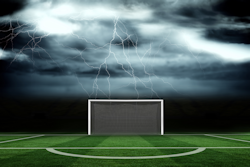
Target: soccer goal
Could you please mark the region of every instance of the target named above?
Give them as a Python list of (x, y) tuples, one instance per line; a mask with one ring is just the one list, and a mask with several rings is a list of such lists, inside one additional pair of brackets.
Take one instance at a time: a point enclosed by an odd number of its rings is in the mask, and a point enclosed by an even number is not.
[(128, 100), (108, 99), (88, 99), (88, 135), (96, 134), (97, 135), (130, 135), (134, 134), (163, 135), (164, 133), (163, 124), (164, 126), (163, 117), (163, 100), (161, 99)]

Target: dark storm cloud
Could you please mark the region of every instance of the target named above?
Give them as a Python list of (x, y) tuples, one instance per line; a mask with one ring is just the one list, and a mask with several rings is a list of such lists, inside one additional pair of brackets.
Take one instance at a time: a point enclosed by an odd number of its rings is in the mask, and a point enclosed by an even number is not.
[(194, 18), (201, 19), (205, 16), (215, 16), (216, 14), (216, 13), (206, 8), (197, 7), (196, 9), (188, 7), (184, 7), (180, 9), (178, 10), (180, 11), (177, 11), (178, 14), (188, 17)]
[(248, 0), (218, 0), (218, 1), (213, 7), (213, 9), (224, 15), (229, 16), (234, 16), (241, 17), (250, 16), (250, 9), (249, 11), (250, 1)]
[[(193, 58), (192, 62), (187, 64), (180, 59), (179, 65), (174, 62), (168, 62), (163, 66), (158, 66), (152, 70), (149, 63), (145, 68), (146, 72), (151, 74), (155, 74), (158, 76), (163, 77), (183, 78), (187, 78), (197, 80), (216, 80), (220, 81), (227, 80), (233, 80), (250, 81), (250, 62), (240, 63), (235, 64), (231, 63), (215, 62), (205, 62), (198, 64)], [(5, 60), (1, 62), (6, 65), (4, 68), (6, 73), (13, 73), (21, 75), (25, 75), (28, 73), (36, 73), (42, 75), (51, 76), (72, 75), (76, 74), (80, 77), (86, 77), (95, 78), (97, 75), (101, 78), (105, 78), (109, 76), (115, 78), (132, 77), (123, 70), (125, 69), (131, 74), (132, 74), (131, 70), (124, 64), (123, 69), (121, 65), (113, 64), (108, 65), (108, 73), (107, 73), (105, 65), (103, 65), (98, 75), (99, 69), (93, 68), (90, 70), (84, 70), (84, 71), (80, 68), (75, 68), (72, 65), (48, 64), (47, 63), (42, 66), (37, 66), (33, 64), (29, 61), (19, 61), (17, 60), (10, 64), (12, 58), (7, 61)], [(135, 76), (141, 78), (147, 77), (148, 76), (145, 72), (143, 67), (137, 66), (139, 67), (133, 66)]]
[(3, 16), (8, 15), (12, 15), (12, 14), (21, 10), (24, 9), (25, 6), (27, 2), (26, 0), (1, 0), (0, 3), (0, 17)]
[(6, 70), (9, 64), (8, 61), (4, 60), (0, 60), (0, 74), (3, 74)]
[(179, 1), (179, 5), (175, 6), (175, 9), (168, 8), (168, 10), (163, 9), (167, 7), (166, 3), (160, 6), (154, 6), (154, 14), (158, 21), (163, 19), (164, 20), (171, 22), (180, 26), (185, 26), (202, 28), (217, 27), (218, 25), (226, 23), (230, 24), (245, 23), (250, 23), (249, 18), (246, 17), (250, 15), (249, 5), (250, 7), (250, 1), (246, 0), (238, 0), (240, 1), (232, 0), (217, 0), (213, 1), (188, 1), (191, 3), (187, 3), (183, 1)]
[(203, 18), (210, 17), (214, 17), (218, 15), (219, 14), (230, 17), (232, 16), (237, 17), (243, 17), (250, 16), (250, 9), (249, 11), (250, 1), (248, 0), (217, 0), (213, 1), (197, 1), (195, 4), (195, 1), (189, 1), (192, 3), (187, 3), (177, 8), (177, 12), (176, 13), (187, 17), (200, 19)]
[(30, 73), (34, 73), (42, 75), (49, 75), (53, 76), (66, 75), (70, 74), (71, 71), (70, 67), (63, 65), (55, 64), (49, 63), (51, 64), (43, 63), (42, 62), (42, 66), (36, 64), (40, 64), (39, 63), (38, 59), (34, 65), (32, 61), (23, 60), (23, 61), (11, 59), (5, 59), (7, 60), (2, 60), (1, 62), (2, 68), (1, 66), (1, 71), (3, 71), (6, 73), (22, 75), (26, 75)]
[(229, 90), (236, 90), (242, 92), (240, 93), (244, 93), (246, 96), (249, 96), (250, 88), (250, 81), (241, 81), (237, 82), (237, 81), (233, 83), (228, 86), (229, 88)]
[(205, 33), (204, 37), (213, 40), (215, 40), (227, 43), (239, 43), (250, 44), (250, 28), (242, 29), (230, 29), (222, 28), (220, 29), (207, 29), (205, 32)]
[(137, 42), (130, 39), (120, 40), (121, 39), (116, 39), (112, 41), (112, 44), (119, 46), (121, 46), (121, 49), (126, 48), (134, 47), (135, 46), (139, 47), (138, 44), (139, 43), (135, 43)]
[(71, 73), (71, 69), (69, 67), (65, 66), (61, 66), (63, 65), (59, 66), (54, 66), (49, 68), (43, 69), (38, 69), (36, 72), (42, 75), (51, 75), (55, 76), (62, 75), (67, 75)]
[(27, 73), (31, 73), (35, 71), (35, 66), (33, 66), (33, 64), (27, 61), (13, 61), (13, 59), (8, 59), (6, 60), (2, 60), (3, 64), (4, 62), (4, 66), (3, 68), (6, 73), (16, 73), (20, 75), (26, 75)]
[(89, 51), (89, 50), (85, 48), (87, 48), (87, 44), (86, 46), (85, 43), (81, 40), (74, 39), (76, 40), (71, 40), (71, 42), (68, 42), (67, 46), (73, 48), (74, 48), (80, 51), (84, 50), (85, 51)]
[[(24, 40), (24, 38), (28, 38), (27, 36), (17, 35), (19, 36), (14, 35), (13, 30), (14, 29), (16, 29), (18, 32), (18, 27), (22, 28), (15, 23), (17, 22), (13, 22), (11, 23), (12, 25), (8, 22), (1, 22), (0, 25), (0, 47), (7, 50), (11, 50), (13, 49), (12, 45), (15, 40), (15, 46), (16, 44), (18, 49), (19, 47), (19, 49), (24, 46), (25, 43), (26, 45), (26, 40)], [(12, 41), (13, 43), (11, 43)], [(17, 41), (17, 45), (16, 43)]]
[(110, 76), (110, 77), (114, 78), (123, 77), (129, 77), (131, 76), (124, 71), (123, 70), (121, 66), (114, 65), (110, 67), (108, 67), (108, 73), (106, 70), (105, 64), (101, 69), (99, 73), (99, 69), (93, 69), (86, 71), (77, 71), (76, 74), (80, 77), (87, 77), (96, 78), (97, 74), (99, 76), (97, 77), (103, 78), (101, 77), (106, 77), (106, 78)]
[(219, 65), (219, 63), (216, 67), (216, 65), (211, 66), (210, 68), (204, 69), (204, 73), (203, 77), (202, 75), (195, 76), (195, 79), (215, 80), (219, 80), (244, 81), (250, 82), (250, 70), (249, 72), (250, 66), (250, 62), (244, 62), (246, 63), (233, 64), (229, 63), (231, 64)]
[(165, 64), (167, 65), (160, 67), (162, 68), (155, 69), (155, 74), (159, 76), (165, 76), (177, 78), (187, 78), (195, 80), (208, 80), (227, 81), (239, 81), (243, 82), (245, 81), (250, 82), (250, 62), (240, 63), (235, 64), (233, 63), (226, 63), (228, 64), (223, 63), (215, 62), (203, 64), (200, 64), (200, 66), (194, 62), (194, 63), (186, 65), (185, 64), (181, 65), (177, 65)]
[[(15, 20), (16, 21), (8, 22), (1, 22), (0, 25), (0, 47), (5, 50), (13, 50), (17, 49), (19, 50), (23, 48), (27, 48), (38, 47), (34, 45), (37, 45), (41, 47), (48, 48), (49, 48), (50, 44), (47, 42), (54, 38), (51, 36), (41, 39), (41, 37), (46, 34), (44, 34), (39, 32), (35, 32), (35, 26), (24, 22)], [(28, 34), (29, 31), (29, 36)]]
[[(117, 45), (122, 47), (119, 48), (123, 49), (123, 45), (125, 49), (126, 48), (133, 47), (133, 45), (137, 47), (139, 47), (144, 44), (146, 43), (150, 43), (148, 41), (138, 40), (139, 39), (144, 38), (140, 35), (140, 31), (135, 27), (133, 22), (128, 20), (123, 20), (125, 21), (118, 20), (116, 32), (119, 34), (122, 39), (121, 39), (117, 36), (115, 36), (114, 41), (113, 39), (112, 44)], [(109, 28), (113, 27), (114, 25), (114, 23), (107, 25), (105, 22), (101, 21), (102, 25), (109, 26)], [(109, 40), (108, 42), (110, 42)]]
[(1, 87), (0, 90), (1, 91), (0, 96), (1, 96), (5, 98), (8, 97), (22, 98), (29, 97), (33, 98), (36, 97), (46, 97), (44, 98), (53, 97), (67, 97), (75, 95), (76, 96), (83, 92), (75, 90), (76, 89), (78, 85), (77, 86), (76, 78), (72, 76), (54, 76), (38, 75), (34, 73), (24, 75), (20, 75), (16, 74), (12, 73), (14, 74), (9, 74), (6, 78), (7, 82), (8, 80), (8, 85), (7, 85), (2, 89)]
[(0, 60), (0, 92), (2, 92), (10, 83), (8, 79), (8, 77), (6, 73), (6, 70), (8, 66), (9, 65), (7, 61), (3, 60)]
[(163, 2), (157, 6), (153, 6), (154, 14), (155, 21), (163, 20), (179, 26), (198, 27), (210, 26), (215, 25), (220, 21), (217, 17), (219, 13), (213, 10), (210, 5), (207, 1), (197, 1), (200, 3), (193, 3), (196, 1), (177, 1), (179, 2), (174, 4), (176, 5), (172, 5), (166, 1), (167, 2)]
[(186, 7), (182, 7), (176, 11), (176, 14), (183, 16), (184, 16), (189, 19), (189, 22), (182, 20), (178, 19), (175, 21), (179, 24), (186, 24), (192, 26), (197, 26), (197, 24), (208, 25), (215, 25), (219, 21), (217, 17), (217, 13), (212, 10), (208, 7), (194, 6), (184, 6)]
[(236, 18), (233, 20), (237, 23), (245, 23), (249, 24), (250, 23), (250, 19), (246, 18)]
[(129, 74), (124, 71), (121, 65), (114, 64), (110, 65), (108, 65), (108, 72), (107, 74), (105, 63), (102, 67), (99, 73), (98, 75), (99, 68), (100, 67), (96, 68), (89, 67), (87, 68), (92, 70), (82, 70), (85, 65), (82, 59), (78, 59), (77, 60), (73, 59), (72, 60), (80, 62), (79, 61), (81, 60), (80, 65), (81, 66), (72, 65), (71, 63), (67, 63), (67, 65), (63, 64), (44, 61), (43, 59), (35, 59), (32, 61), (28, 60), (30, 61), (25, 60), (21, 61), (17, 58), (15, 61), (14, 58), (7, 58), (9, 59), (1, 60), (1, 69), (2, 73), (16, 74), (21, 75), (26, 75), (30, 73), (48, 76), (56, 76), (73, 75), (77, 74), (80, 77), (86, 77), (95, 78), (97, 75), (101, 78), (110, 76), (115, 78), (122, 77), (131, 77)]
[(201, 30), (201, 37), (205, 38), (204, 40), (210, 41), (217, 42), (221, 44), (229, 44), (227, 43), (236, 44), (250, 44), (250, 31), (248, 23), (250, 22), (249, 18), (245, 17), (249, 15), (249, 9), (245, 6), (249, 6), (250, 1), (240, 0), (242, 1), (236, 1), (228, 0), (230, 1), (222, 0), (217, 0), (215, 1), (193, 1), (194, 3), (187, 3), (183, 5), (178, 6), (173, 12), (168, 12), (161, 10), (156, 11), (155, 14), (158, 18), (168, 20), (174, 24), (184, 27), (197, 28)]
[[(163, 83), (161, 79), (173, 85), (176, 90), (181, 89), (188, 94), (216, 94), (220, 88), (226, 93), (228, 89), (233, 94), (241, 91), (246, 94), (250, 91), (248, 84), (250, 80), (249, 74), (250, 66), (248, 62), (233, 63), (227, 62), (209, 53), (197, 53), (187, 46), (181, 36), (182, 30), (192, 30), (196, 28), (203, 32), (203, 40), (218, 41), (222, 43), (240, 43), (249, 44), (249, 29), (243, 28), (222, 28), (228, 25), (238, 24), (242, 25), (250, 23), (248, 18), (238, 16), (248, 16), (247, 11), (239, 13), (227, 7), (229, 3), (234, 5), (233, 1), (214, 1), (210, 4), (206, 1), (171, 1), (153, 0), (101, 1), (82, 1), (53, 1), (49, 4), (42, 1), (37, 1), (38, 5), (34, 3), (23, 10), (24, 16), (20, 18), (20, 25), (26, 24), (26, 21), (30, 23), (35, 19), (34, 26), (29, 24), (22, 30), (30, 30), (31, 37), (36, 30), (35, 36), (39, 37), (48, 31), (50, 35), (41, 40), (33, 50), (34, 45), (40, 38), (30, 42), (21, 56), (25, 60), (17, 59), (9, 66), (2, 77), (6, 82), (2, 83), (6, 88), (6, 94), (13, 94), (17, 93), (35, 95), (49, 95), (78, 94), (82, 91), (80, 83), (87, 92), (92, 92), (95, 86), (94, 81), (98, 75), (98, 87), (108, 95), (108, 87), (107, 78), (110, 74), (110, 82), (112, 93), (120, 97), (130, 97), (136, 95), (135, 84), (140, 93), (146, 96), (152, 94), (149, 76), (157, 93), (166, 96), (165, 87), (175, 91), (167, 84)], [(10, 41), (3, 52), (4, 59), (0, 62), (2, 66), (8, 66), (16, 54), (10, 54), (10, 50), (19, 51), (32, 39), (27, 33), (21, 33), (13, 39), (13, 48)], [(96, 12), (88, 11), (79, 15), (79, 20), (72, 21), (71, 16), (66, 16), (62, 13), (52, 13), (64, 2), (68, 5), (72, 5), (73, 8), (84, 6)], [(115, 16), (119, 16), (116, 26), (117, 33), (122, 38), (125, 50), (123, 50), (122, 41), (117, 35), (110, 46), (109, 44), (113, 37)], [(42, 13), (49, 19), (42, 23), (34, 14), (40, 15)], [(62, 32), (63, 28), (60, 23), (70, 28), (76, 26), (76, 30)], [(9, 30), (9, 22), (1, 24), (0, 30)], [(7, 36), (11, 37), (11, 31), (4, 32), (0, 32), (0, 38)], [(106, 61), (108, 68), (108, 74), (104, 63), (99, 73), (98, 67)], [(45, 32), (41, 31), (39, 25), (45, 28)], [(1, 48), (5, 46), (5, 42), (0, 42)], [(140, 10), (144, 11), (146, 15), (140, 15)], [(19, 25), (13, 21), (13, 28)], [(20, 27), (14, 31), (17, 32), (24, 27)], [(58, 21), (58, 25), (49, 21)], [(115, 61), (114, 56), (118, 59), (119, 64)], [(174, 28), (173, 33), (167, 31)], [(135, 49), (132, 43), (137, 44)], [(120, 86), (125, 88), (117, 90)], [(226, 4), (224, 9), (221, 4)], [(155, 78), (155, 73), (160, 79)], [(145, 70), (151, 74), (145, 74)], [(199, 61), (195, 60), (196, 55)], [(145, 63), (145, 68), (141, 62)], [(143, 84), (138, 80), (143, 80)], [(126, 74), (124, 67), (128, 72)], [(167, 41), (163, 42), (167, 37)]]

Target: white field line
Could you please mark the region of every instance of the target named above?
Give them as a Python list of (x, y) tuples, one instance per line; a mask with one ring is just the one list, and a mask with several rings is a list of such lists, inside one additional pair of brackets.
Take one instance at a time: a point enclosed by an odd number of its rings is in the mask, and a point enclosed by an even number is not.
[[(45, 136), (88, 136), (88, 134), (43, 134)], [(41, 135), (41, 134), (0, 134), (0, 136), (26, 136)], [(164, 134), (164, 136), (172, 136), (177, 135), (175, 136), (182, 135), (187, 135), (185, 136), (194, 135), (199, 135), (197, 136), (201, 135), (202, 136), (207, 134)], [(209, 134), (212, 135), (250, 135), (250, 134)], [(148, 136), (150, 136), (149, 134)]]
[(213, 149), (250, 149), (250, 147), (0, 147), (0, 151), (2, 149), (49, 149), (47, 148), (56, 149), (196, 149), (200, 148)]
[[(187, 135), (185, 136), (194, 135), (207, 135), (205, 134), (163, 134), (167, 136), (169, 135), (171, 136), (174, 135)], [(250, 134), (209, 134), (212, 135), (250, 135)]]
[[(47, 136), (89, 136), (86, 134), (44, 134), (41, 135)], [(0, 136), (31, 136), (36, 135), (40, 135), (42, 134), (4, 134), (0, 134)]]
[(1, 141), (0, 144), (10, 142), (22, 140), (33, 138), (44, 136), (45, 135), (36, 135), (38, 136), (34, 136), (22, 138), (10, 140), (5, 141)]
[(225, 139), (238, 141), (250, 143), (250, 141), (238, 139), (225, 137), (213, 135), (208, 134), (204, 134), (205, 136), (209, 136), (212, 137)]
[(101, 156), (85, 155), (75, 154), (58, 151), (52, 148), (47, 148), (46, 150), (52, 153), (67, 156), (76, 157), (85, 158), (102, 159), (151, 159), (162, 158), (177, 157), (190, 155), (199, 153), (205, 150), (207, 148), (201, 148), (203, 147), (199, 148), (198, 148), (195, 150), (183, 153), (174, 154), (166, 155), (150, 156), (139, 156), (125, 157), (121, 157), (105, 156)]

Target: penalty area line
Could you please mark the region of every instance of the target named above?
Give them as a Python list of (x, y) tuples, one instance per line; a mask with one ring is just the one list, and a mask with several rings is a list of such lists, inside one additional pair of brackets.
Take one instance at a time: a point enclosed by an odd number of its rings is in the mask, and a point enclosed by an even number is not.
[(205, 134), (203, 135), (212, 137), (225, 139), (238, 141), (250, 143), (250, 141), (238, 139), (225, 137), (215, 135)]
[(37, 135), (35, 136), (28, 137), (16, 139), (4, 141), (1, 141), (0, 144), (5, 143), (17, 141), (22, 140), (34, 138), (39, 137), (45, 136), (43, 135)]

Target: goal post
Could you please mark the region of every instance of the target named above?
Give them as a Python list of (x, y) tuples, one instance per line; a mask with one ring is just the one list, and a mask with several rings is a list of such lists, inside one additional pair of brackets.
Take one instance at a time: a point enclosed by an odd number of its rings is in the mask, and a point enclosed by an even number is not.
[(164, 118), (163, 99), (140, 99), (132, 100), (110, 99), (88, 99), (88, 135), (96, 134), (99, 135), (114, 135), (119, 134), (117, 135), (129, 134), (127, 135), (134, 134), (153, 134), (164, 135)]

